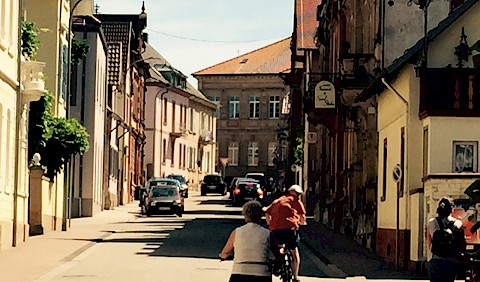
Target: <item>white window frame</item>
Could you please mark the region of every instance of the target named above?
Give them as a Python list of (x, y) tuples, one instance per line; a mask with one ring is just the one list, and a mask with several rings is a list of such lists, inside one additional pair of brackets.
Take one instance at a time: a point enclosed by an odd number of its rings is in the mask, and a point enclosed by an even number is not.
[[(453, 141), (452, 162), (452, 172), (456, 173), (469, 172), (478, 172), (478, 141)], [(460, 165), (459, 167), (458, 162), (464, 162), (465, 156), (465, 151), (461, 152), (462, 148), (468, 146), (471, 150), (471, 157), (472, 159), (471, 170), (464, 171), (464, 166)], [(465, 150), (465, 148), (462, 149)]]
[(249, 118), (252, 119), (259, 119), (260, 113), (260, 96), (250, 96), (249, 99)]
[(259, 152), (258, 143), (256, 142), (249, 142), (248, 149), (248, 166), (258, 166), (258, 156)]
[(239, 145), (238, 142), (231, 142), (229, 143), (228, 152), (228, 165), (231, 166), (238, 166)]
[(275, 150), (277, 149), (277, 145), (276, 142), (270, 142), (268, 146), (268, 166), (274, 166), (274, 158)]
[(272, 119), (278, 119), (280, 114), (280, 97), (279, 95), (269, 96), (269, 118)]
[(230, 96), (229, 99), (229, 118), (232, 119), (238, 119), (240, 115), (239, 113), (240, 111), (240, 105), (239, 96)]

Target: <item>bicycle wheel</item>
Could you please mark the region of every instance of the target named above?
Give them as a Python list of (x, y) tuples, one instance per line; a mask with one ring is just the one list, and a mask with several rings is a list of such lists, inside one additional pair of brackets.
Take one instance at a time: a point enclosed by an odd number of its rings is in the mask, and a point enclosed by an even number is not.
[(283, 282), (291, 282), (293, 278), (292, 261), (292, 255), (290, 250), (286, 250), (285, 253), (285, 261), (282, 266), (282, 270), (281, 279)]

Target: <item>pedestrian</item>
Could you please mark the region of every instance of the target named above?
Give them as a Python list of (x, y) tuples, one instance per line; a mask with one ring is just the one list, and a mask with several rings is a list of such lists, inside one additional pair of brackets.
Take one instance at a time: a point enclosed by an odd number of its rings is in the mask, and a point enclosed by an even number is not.
[(299, 282), (298, 278), (300, 262), (300, 254), (298, 248), (300, 238), (299, 235), (299, 227), (302, 225), (306, 225), (306, 213), (304, 205), (300, 197), (300, 195), (304, 193), (303, 189), (298, 185), (292, 185), (288, 190), (288, 194), (281, 197), (276, 200), (269, 206), (264, 208), (266, 219), (275, 241), (279, 244), (285, 244), (285, 247), (291, 250), (293, 259), (292, 268), (294, 278), (292, 282)]
[(232, 231), (219, 257), (224, 260), (229, 259), (233, 254), (233, 267), (229, 282), (272, 282), (271, 264), (274, 257), (271, 250), (270, 241), (270, 231), (259, 224), (263, 216), (262, 205), (257, 201), (253, 200), (244, 204), (242, 211), (246, 224)]
[(451, 215), (453, 210), (453, 201), (449, 198), (444, 197), (439, 201), (437, 209), (437, 217), (430, 218), (427, 224), (426, 231), (426, 241), (429, 252), (428, 257), (428, 274), (431, 282), (452, 282), (455, 280), (457, 267), (460, 261), (460, 253), (464, 250), (465, 244), (464, 232), (461, 220), (455, 218)]

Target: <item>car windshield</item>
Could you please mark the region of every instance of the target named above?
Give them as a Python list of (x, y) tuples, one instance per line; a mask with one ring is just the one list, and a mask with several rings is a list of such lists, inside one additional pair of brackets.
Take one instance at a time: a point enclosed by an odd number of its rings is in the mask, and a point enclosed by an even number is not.
[(208, 175), (204, 177), (204, 182), (211, 182), (209, 183), (219, 182), (221, 181), (221, 177), (218, 175)]
[(187, 182), (186, 181), (185, 178), (181, 175), (171, 175), (167, 177), (177, 180), (181, 183), (183, 184)]
[(155, 186), (152, 190), (152, 196), (155, 197), (163, 197), (174, 196), (176, 193), (176, 189), (174, 188), (156, 187)]
[(177, 186), (177, 181), (173, 179), (163, 179), (159, 180), (154, 180), (150, 181), (150, 187), (154, 186), (163, 185), (173, 185)]

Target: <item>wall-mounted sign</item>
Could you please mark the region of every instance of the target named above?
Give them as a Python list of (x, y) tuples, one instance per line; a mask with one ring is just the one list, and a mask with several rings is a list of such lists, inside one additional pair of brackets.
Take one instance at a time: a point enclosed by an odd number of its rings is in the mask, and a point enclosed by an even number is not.
[(317, 139), (317, 135), (316, 132), (308, 132), (306, 137), (307, 137), (306, 139), (307, 143), (312, 144), (312, 143), (316, 143)]
[(315, 108), (335, 108), (335, 88), (333, 84), (331, 82), (327, 81), (320, 81), (315, 87)]

